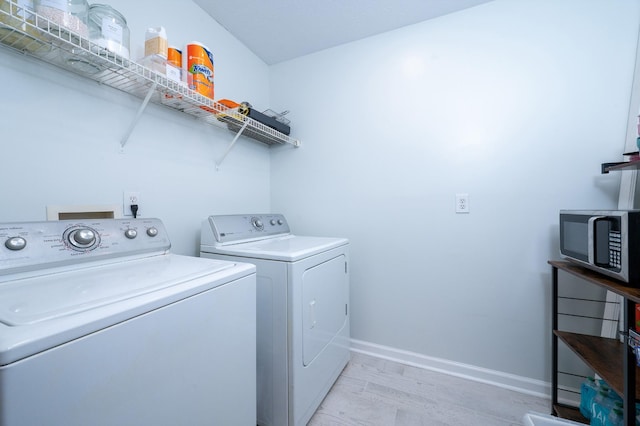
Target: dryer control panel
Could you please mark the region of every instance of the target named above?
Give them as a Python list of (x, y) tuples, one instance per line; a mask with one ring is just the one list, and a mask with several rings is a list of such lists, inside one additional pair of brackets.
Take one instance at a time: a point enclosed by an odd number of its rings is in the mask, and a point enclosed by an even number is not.
[(203, 224), (201, 244), (212, 245), (230, 243), (236, 243), (283, 235), (288, 235), (290, 231), (288, 224), (285, 218), (282, 214), (248, 214), (244, 215), (216, 215), (210, 216)]
[(108, 219), (68, 220), (37, 222), (0, 223), (0, 276), (20, 272), (25, 272), (92, 261), (105, 260), (130, 256), (167, 252), (171, 246), (162, 222), (158, 219), (144, 219)]

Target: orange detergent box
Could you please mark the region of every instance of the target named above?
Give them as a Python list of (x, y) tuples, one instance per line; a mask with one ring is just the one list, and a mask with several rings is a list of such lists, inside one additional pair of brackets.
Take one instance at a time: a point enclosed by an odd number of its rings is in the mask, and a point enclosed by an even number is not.
[(173, 46), (169, 46), (168, 48), (167, 55), (167, 62), (172, 65), (178, 68), (182, 68), (182, 51), (178, 49), (179, 48)]

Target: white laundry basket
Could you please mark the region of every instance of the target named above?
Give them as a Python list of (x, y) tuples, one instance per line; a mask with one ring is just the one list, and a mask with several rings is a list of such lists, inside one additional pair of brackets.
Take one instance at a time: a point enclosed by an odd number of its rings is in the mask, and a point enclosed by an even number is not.
[(523, 422), (525, 426), (554, 426), (571, 425), (575, 425), (584, 426), (584, 424), (576, 422), (569, 420), (559, 418), (548, 414), (543, 414), (534, 412), (530, 412), (524, 415)]

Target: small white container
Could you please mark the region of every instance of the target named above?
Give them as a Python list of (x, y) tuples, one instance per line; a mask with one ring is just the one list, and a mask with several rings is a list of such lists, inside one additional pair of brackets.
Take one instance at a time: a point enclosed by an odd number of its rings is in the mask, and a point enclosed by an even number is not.
[(146, 32), (145, 39), (145, 57), (152, 56), (158, 56), (166, 60), (167, 58), (168, 44), (166, 31), (164, 27), (157, 27), (153, 28), (148, 28)]
[(523, 418), (523, 422), (525, 426), (566, 426), (570, 425), (577, 426), (586, 426), (582, 423), (580, 423), (569, 420), (559, 418), (551, 415), (532, 412), (528, 412)]

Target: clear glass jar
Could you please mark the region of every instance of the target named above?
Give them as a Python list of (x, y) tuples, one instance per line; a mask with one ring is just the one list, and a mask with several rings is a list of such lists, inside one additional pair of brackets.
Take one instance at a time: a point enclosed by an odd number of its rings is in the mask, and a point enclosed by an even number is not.
[(13, 4), (10, 0), (0, 0), (0, 10), (5, 13), (0, 13), (0, 28), (5, 26), (1, 24), (8, 24), (10, 27), (24, 31), (25, 29), (24, 20), (33, 23), (34, 21), (34, 16), (32, 12), (34, 11), (34, 4), (33, 0), (13, 0)]
[(15, 48), (31, 52), (44, 50), (49, 47), (40, 40), (40, 35), (38, 31), (35, 27), (34, 0), (0, 0), (0, 38), (4, 44), (7, 44)]
[[(89, 6), (87, 0), (34, 0), (36, 13), (41, 16), (49, 20), (52, 24), (57, 25), (74, 33), (82, 37), (88, 38), (88, 16)], [(41, 25), (46, 25), (46, 21), (38, 24)]]
[(107, 50), (128, 59), (130, 54), (130, 32), (126, 20), (122, 14), (108, 5), (100, 4), (92, 4), (89, 8), (89, 37), (90, 41)]

